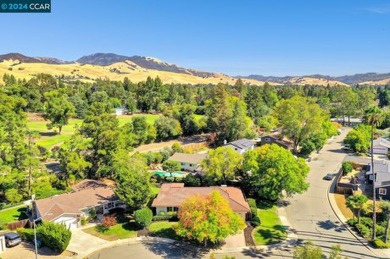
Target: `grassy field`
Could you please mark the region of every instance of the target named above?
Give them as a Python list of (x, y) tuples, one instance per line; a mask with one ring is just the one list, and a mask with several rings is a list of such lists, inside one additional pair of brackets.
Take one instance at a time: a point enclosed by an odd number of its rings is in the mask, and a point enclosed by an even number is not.
[(117, 224), (117, 225), (110, 227), (107, 231), (103, 232), (99, 232), (95, 226), (88, 228), (82, 230), (87, 233), (98, 237), (109, 241), (114, 241), (120, 239), (130, 238), (138, 236), (137, 235), (137, 231), (141, 229), (137, 226), (135, 222), (131, 222), (129, 223)]
[(287, 235), (284, 226), (282, 226), (278, 215), (276, 206), (272, 204), (266, 203), (259, 203), (258, 206), (259, 210), (258, 211), (258, 215), (261, 221), (261, 225), (253, 231), (253, 236), (257, 245), (266, 245), (278, 243), (286, 239)]
[(172, 227), (173, 227), (173, 225), (177, 224), (176, 222), (160, 221), (158, 222), (153, 222), (148, 228), (154, 237), (155, 236), (166, 238), (175, 239), (179, 239)]
[[(70, 119), (68, 125), (64, 126), (60, 136), (54, 129), (48, 130), (46, 125), (48, 121), (40, 120), (29, 120), (27, 125), (30, 130), (37, 131), (39, 132), (41, 136), (37, 143), (37, 144), (49, 149), (56, 145), (60, 145), (66, 140), (70, 139), (71, 135), (74, 134), (76, 125), (81, 126), (83, 120), (77, 119)], [(119, 124), (123, 125), (131, 120), (132, 117), (139, 116), (145, 116), (148, 123), (153, 124), (155, 120), (159, 117), (159, 115), (149, 114), (143, 115), (138, 114), (134, 115), (128, 115), (118, 116)]]
[(0, 224), (8, 223), (24, 219), (28, 218), (27, 217), (23, 212), (24, 212), (26, 208), (25, 205), (21, 205), (13, 208), (2, 210), (0, 212)]

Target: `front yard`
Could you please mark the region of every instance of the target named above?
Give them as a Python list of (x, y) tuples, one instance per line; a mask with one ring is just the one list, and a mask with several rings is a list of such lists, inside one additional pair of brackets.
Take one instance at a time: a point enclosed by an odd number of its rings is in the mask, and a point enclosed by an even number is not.
[(27, 208), (23, 205), (12, 208), (6, 209), (0, 211), (0, 225), (24, 219), (28, 218), (24, 212), (26, 209)]
[(253, 235), (256, 245), (266, 245), (278, 243), (286, 239), (287, 238), (287, 234), (284, 226), (282, 225), (278, 215), (277, 208), (275, 205), (267, 202), (258, 202), (258, 215), (262, 223), (258, 227), (253, 230)]
[(165, 238), (176, 239), (176, 240), (179, 239), (174, 230), (173, 227), (178, 222), (159, 221), (157, 222), (153, 222), (148, 228), (151, 234), (154, 236)]
[(82, 230), (87, 233), (109, 241), (114, 241), (120, 239), (130, 238), (135, 237), (137, 236), (137, 232), (141, 229), (135, 222), (128, 222), (126, 223), (116, 224), (115, 226), (109, 227), (109, 229), (105, 231), (100, 231), (98, 230), (98, 226), (95, 226), (88, 228)]

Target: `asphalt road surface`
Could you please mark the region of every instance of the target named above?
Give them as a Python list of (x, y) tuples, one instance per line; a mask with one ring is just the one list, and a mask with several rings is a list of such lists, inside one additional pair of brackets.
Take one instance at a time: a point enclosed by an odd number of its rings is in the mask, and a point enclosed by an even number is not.
[(331, 141), (331, 143), (325, 146), (316, 159), (308, 163), (311, 169), (308, 178), (310, 185), (309, 190), (303, 194), (287, 199), (289, 204), (286, 208), (287, 217), (299, 240), (310, 240), (321, 247), (325, 252), (329, 252), (331, 245), (340, 245), (343, 251), (343, 254), (349, 258), (379, 258), (356, 239), (339, 221), (332, 209), (328, 200), (327, 194), (332, 181), (322, 180), (327, 173), (336, 173), (347, 154), (341, 150), (343, 140), (347, 134), (347, 130), (343, 130), (342, 134)]

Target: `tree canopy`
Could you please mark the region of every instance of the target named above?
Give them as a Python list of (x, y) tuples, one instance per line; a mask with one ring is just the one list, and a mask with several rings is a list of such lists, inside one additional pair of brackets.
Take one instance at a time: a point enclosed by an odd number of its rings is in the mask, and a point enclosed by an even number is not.
[(291, 152), (275, 144), (269, 145), (267, 144), (246, 153), (244, 157), (243, 170), (248, 176), (247, 180), (249, 192), (265, 199), (272, 200), (276, 200), (282, 196), (282, 192), (285, 191), (288, 195), (305, 192), (308, 188), (310, 184), (306, 182), (306, 178), (309, 172), (309, 168), (303, 159), (294, 157)]
[(228, 201), (217, 191), (213, 191), (209, 196), (193, 196), (188, 198), (182, 203), (178, 213), (179, 221), (175, 229), (176, 233), (180, 236), (185, 237), (191, 240), (194, 240), (207, 246), (208, 242), (215, 243), (219, 243), (228, 236), (237, 232), (245, 227), (245, 222), (239, 215), (232, 211)]

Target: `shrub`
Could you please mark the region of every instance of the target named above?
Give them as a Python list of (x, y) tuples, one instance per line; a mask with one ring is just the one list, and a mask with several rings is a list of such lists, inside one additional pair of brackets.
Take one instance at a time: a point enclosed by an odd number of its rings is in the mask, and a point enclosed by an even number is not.
[(152, 221), (167, 221), (165, 220), (173, 221), (178, 221), (177, 213), (175, 211), (175, 213), (164, 215), (159, 215), (153, 216)]
[(357, 219), (348, 219), (347, 222), (349, 225), (354, 227), (357, 223)]
[(108, 215), (103, 217), (103, 220), (101, 224), (102, 226), (108, 229), (108, 228), (117, 224), (117, 222), (115, 214), (111, 214), (113, 215)]
[(42, 243), (42, 244), (46, 246), (54, 251), (60, 252), (64, 251), (67, 247), (71, 238), (71, 231), (67, 229), (65, 225), (51, 222), (43, 222), (43, 223), (37, 226), (37, 234)]
[(247, 198), (247, 201), (250, 207), (251, 211), (253, 217), (256, 217), (258, 215), (257, 211), (257, 207), (255, 199), (253, 199), (249, 198), (248, 200)]
[(261, 224), (261, 220), (260, 219), (257, 215), (253, 217), (251, 221), (252, 226), (256, 227), (260, 225)]
[(21, 201), (23, 197), (23, 196), (17, 189), (11, 188), (12, 189), (8, 189), (5, 193), (6, 198), (9, 202), (13, 203), (17, 203)]
[(85, 217), (82, 217), (81, 220), (81, 225), (84, 226), (86, 225), (87, 221)]
[(356, 224), (355, 226), (356, 228), (363, 237), (368, 239), (371, 235), (371, 230), (370, 228), (366, 226), (361, 223), (360, 224)]
[(376, 238), (378, 239), (376, 239), (372, 241), (371, 240), (372, 245), (376, 248), (382, 248), (380, 249), (390, 248), (390, 244), (388, 243), (386, 243), (380, 239)]
[(145, 227), (149, 226), (151, 224), (153, 217), (153, 212), (148, 208), (142, 208), (144, 209), (137, 210), (134, 214), (135, 220), (140, 226)]
[(93, 207), (91, 210), (90, 208), (89, 215), (89, 221), (91, 221), (95, 219), (96, 219), (97, 215), (97, 213), (95, 209)]
[(342, 169), (344, 173), (348, 173), (352, 172), (353, 168), (352, 163), (350, 162), (343, 162), (342, 165)]
[(34, 240), (34, 229), (20, 228), (19, 229), (18, 227), (17, 232), (21, 238), (21, 239), (25, 241), (29, 241), (33, 242)]
[(201, 181), (200, 177), (195, 175), (195, 176), (192, 174), (187, 174), (186, 177), (184, 177), (183, 181), (186, 187), (187, 186), (195, 186), (193, 187), (201, 186)]
[(182, 147), (179, 143), (175, 143), (172, 145), (172, 149), (174, 153), (178, 152), (179, 153), (183, 153), (183, 151), (184, 151)]

